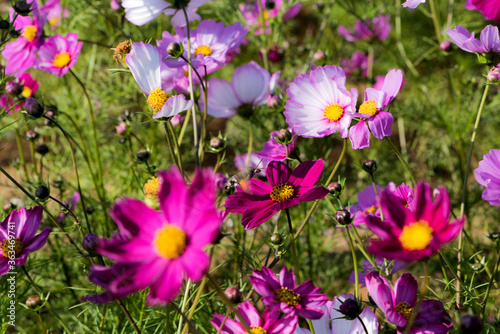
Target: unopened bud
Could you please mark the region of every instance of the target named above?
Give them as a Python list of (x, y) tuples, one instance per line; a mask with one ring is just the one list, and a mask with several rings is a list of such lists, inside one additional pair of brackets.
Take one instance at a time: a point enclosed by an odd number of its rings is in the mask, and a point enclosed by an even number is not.
[(282, 142), (289, 141), (291, 139), (292, 135), (289, 130), (285, 129), (280, 129), (278, 132), (278, 137), (277, 135), (278, 140)]
[(116, 130), (117, 134), (121, 135), (125, 133), (127, 129), (127, 123), (125, 122), (121, 122), (120, 124), (116, 126)]
[(35, 196), (41, 200), (43, 200), (47, 199), (50, 195), (50, 191), (45, 185), (41, 185), (37, 187), (35, 191)]
[(273, 245), (278, 246), (282, 245), (284, 240), (281, 234), (277, 233), (274, 233), (271, 237), (271, 239), (270, 240)]
[(87, 209), (86, 210), (87, 214), (91, 215), (92, 214), (94, 213), (95, 209), (93, 206), (89, 206), (85, 208)]
[(461, 318), (460, 333), (461, 334), (472, 334), (479, 333), (483, 327), (483, 323), (481, 319), (479, 317), (472, 315), (465, 315)]
[(0, 29), (5, 30), (10, 28), (10, 24), (9, 21), (1, 19), (0, 20)]
[(331, 182), (327, 187), (328, 191), (329, 189), (330, 194), (334, 195), (340, 193), (342, 191), (342, 187), (340, 183), (336, 182)]
[(271, 108), (275, 108), (280, 103), (280, 99), (275, 95), (273, 95), (269, 93), (267, 96), (267, 106)]
[(112, 9), (116, 11), (120, 10), (122, 8), (121, 1), (122, 0), (112, 0), (110, 3), (111, 10)]
[(238, 304), (242, 302), (242, 294), (239, 288), (237, 287), (228, 287), (224, 292), (225, 296), (234, 304)]
[(342, 314), (349, 320), (353, 320), (355, 319), (361, 314), (362, 310), (359, 304), (356, 300), (352, 299), (347, 299), (340, 305), (339, 309)]
[(336, 211), (335, 217), (336, 221), (341, 225), (342, 225), (346, 226), (350, 224), (352, 220), (351, 219), (350, 212), (344, 209), (343, 209)]
[(33, 141), (37, 139), (38, 137), (39, 139), (39, 135), (36, 131), (32, 130), (29, 130), (26, 134), (26, 138), (31, 141)]
[(97, 247), (98, 247), (99, 243), (99, 237), (96, 235), (92, 233), (88, 233), (83, 239), (82, 244), (82, 248), (86, 251), (92, 254), (94, 254)]
[(182, 116), (180, 114), (176, 114), (178, 115), (173, 116), (170, 121), (171, 123), (174, 128), (177, 127), (181, 125), (183, 120)]
[(268, 59), (271, 63), (275, 63), (280, 61), (282, 58), (282, 52), (277, 45), (274, 45), (269, 49), (268, 54)]
[(31, 3), (29, 4), (24, 0), (19, 0), (14, 4), (13, 8), (19, 15), (24, 16), (28, 16), (31, 11)]
[(121, 137), (120, 139), (119, 137), (119, 143), (122, 144), (126, 143), (127, 139), (125, 137)]
[(440, 43), (440, 49), (444, 51), (450, 51), (452, 47), (452, 45), (450, 41), (444, 41)]
[(35, 151), (43, 156), (44, 155), (45, 155), (50, 151), (48, 146), (45, 144), (40, 144), (35, 147)]
[(42, 116), (44, 112), (43, 108), (34, 97), (29, 97), (26, 101), (25, 106), (26, 112), (31, 116), (35, 118), (38, 118)]
[(487, 80), (490, 82), (494, 83), (498, 83), (500, 80), (500, 63), (497, 67), (493, 67), (489, 72), (487, 76)]
[(367, 160), (363, 162), (362, 167), (367, 173), (371, 174), (375, 172), (378, 168), (378, 165), (376, 161), (374, 160)]
[(210, 147), (214, 149), (219, 149), (223, 148), (225, 144), (223, 139), (222, 139), (218, 137), (213, 137), (210, 141)]
[(23, 87), (22, 85), (15, 81), (9, 81), (11, 82), (7, 82), (5, 86), (5, 91), (8, 95), (12, 95), (16, 96), (22, 93)]
[(147, 161), (150, 157), (151, 155), (149, 151), (145, 149), (141, 149), (143, 150), (138, 151), (136, 155), (139, 160), (139, 161), (143, 162)]
[(171, 57), (175, 58), (179, 58), (183, 54), (184, 48), (182, 45), (176, 42), (171, 42), (167, 47), (167, 52)]
[(316, 62), (323, 61), (326, 57), (326, 55), (324, 51), (318, 51), (314, 53), (313, 57), (314, 61), (318, 61)]
[(271, 10), (275, 8), (276, 4), (275, 1), (271, 0), (266, 0), (265, 3), (265, 7), (267, 10)]
[(32, 296), (28, 298), (25, 303), (28, 308), (33, 309), (34, 309), (41, 304), (41, 298), (38, 296)]

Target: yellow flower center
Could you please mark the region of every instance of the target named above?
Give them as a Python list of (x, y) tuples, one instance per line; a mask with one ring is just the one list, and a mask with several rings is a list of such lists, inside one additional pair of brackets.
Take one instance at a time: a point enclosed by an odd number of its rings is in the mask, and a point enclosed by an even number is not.
[(167, 94), (159, 88), (154, 89), (156, 90), (151, 90), (147, 100), (147, 104), (150, 106), (153, 111), (158, 112), (160, 111), (168, 99), (169, 98), (168, 94)]
[(398, 313), (400, 314), (407, 320), (410, 318), (413, 312), (413, 310), (408, 303), (404, 302), (400, 302), (402, 303), (397, 304), (395, 308)]
[(146, 195), (150, 195), (157, 196), (159, 192), (159, 180), (157, 177), (153, 177), (153, 178), (148, 180), (144, 185), (144, 191)]
[[(252, 326), (250, 330), (250, 333), (251, 334), (267, 334), (267, 331), (262, 328), (263, 327), (257, 326)], [(244, 332), (247, 334), (249, 334), (248, 332)]]
[(266, 12), (265, 10), (263, 14), (264, 20), (268, 20), (270, 15), (269, 11), (266, 10)]
[(30, 88), (26, 86), (24, 86), (22, 91), (21, 94), (23, 97), (27, 98), (31, 97), (32, 93), (32, 92), (31, 88)]
[(37, 27), (34, 25), (29, 25), (24, 28), (23, 37), (29, 41), (30, 42), (34, 40), (36, 36), (37, 32)]
[(294, 192), (294, 187), (286, 183), (285, 184), (274, 186), (270, 196), (272, 200), (279, 202), (289, 199), (293, 196)]
[(186, 235), (184, 231), (180, 229), (175, 225), (167, 224), (163, 228), (156, 232), (156, 236), (154, 240), (154, 243), (159, 254), (161, 256), (167, 259), (173, 259), (177, 258), (182, 255), (185, 249), (186, 245)]
[(287, 303), (287, 304), (291, 306), (298, 306), (301, 300), (300, 294), (298, 294), (291, 290), (285, 287), (281, 287), (280, 289), (275, 291), (275, 295), (277, 299), (281, 302)]
[(20, 254), (23, 248), (23, 245), (19, 238), (15, 238), (13, 243), (7, 239), (3, 240), (5, 241), (0, 242), (0, 246), (2, 249), (2, 253), (5, 257), (9, 257), (9, 252), (14, 252), (16, 258)]
[(359, 108), (359, 113), (366, 114), (370, 114), (368, 115), (374, 116), (378, 113), (377, 104), (374, 100), (367, 100), (369, 101), (364, 101), (360, 107)]
[(66, 66), (70, 63), (71, 59), (69, 53), (65, 52), (66, 53), (57, 54), (53, 61), (53, 65), (59, 68), (62, 68)]
[(428, 222), (423, 220), (419, 220), (419, 221), (411, 223), (407, 226), (404, 227), (399, 239), (403, 247), (408, 250), (421, 250), (426, 248), (431, 242), (433, 233), (433, 229), (429, 226)]
[(51, 27), (52, 26), (53, 26), (59, 23), (59, 19), (61, 18), (58, 17), (54, 17), (48, 21)]
[(378, 208), (377, 204), (372, 206), (364, 210), (364, 213), (367, 214), (372, 214), (376, 212)]
[(344, 111), (343, 107), (339, 104), (334, 104), (332, 103), (327, 106), (324, 110), (324, 116), (332, 122), (339, 121), (342, 117), (344, 113)]
[(195, 52), (195, 56), (198, 56), (200, 53), (206, 56), (208, 56), (212, 54), (212, 50), (209, 46), (205, 45), (203, 45), (196, 48)]

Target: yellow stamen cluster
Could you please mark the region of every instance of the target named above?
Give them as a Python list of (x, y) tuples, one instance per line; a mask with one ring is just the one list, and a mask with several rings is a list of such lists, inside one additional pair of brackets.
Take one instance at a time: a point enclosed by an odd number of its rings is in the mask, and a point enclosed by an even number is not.
[(263, 327), (257, 326), (252, 326), (250, 330), (250, 333), (246, 332), (246, 334), (267, 334), (267, 331), (262, 328)]
[(127, 40), (118, 44), (116, 48), (114, 48), (110, 49), (115, 51), (114, 52), (113, 59), (118, 63), (123, 62), (123, 60), (127, 54), (129, 54), (132, 48), (131, 43)]
[(376, 212), (378, 208), (377, 205), (374, 205), (364, 210), (364, 213), (367, 214), (372, 214)]
[(402, 302), (398, 304), (397, 304), (395, 308), (398, 313), (400, 314), (407, 320), (410, 318), (413, 312), (413, 308), (407, 303), (406, 302)]
[(428, 222), (423, 220), (419, 220), (419, 221), (411, 223), (403, 228), (403, 230), (399, 237), (399, 239), (403, 247), (408, 250), (420, 250), (424, 249), (429, 245), (432, 240), (433, 233), (433, 229), (429, 226)]
[(26, 86), (24, 86), (22, 91), (21, 94), (23, 97), (27, 98), (31, 97), (32, 93), (32, 92), (31, 88), (30, 88)]
[(14, 242), (13, 243), (6, 239), (4, 241), (0, 242), (0, 246), (2, 250), (2, 253), (4, 257), (9, 257), (9, 251), (12, 252), (12, 250), (15, 254), (15, 257), (19, 257), (18, 256), (21, 252), (23, 248), (23, 245), (19, 238), (15, 238)]
[(59, 23), (60, 21), (60, 17), (56, 17), (58, 16), (54, 17), (48, 21), (51, 27), (52, 26), (53, 26)]
[(159, 112), (162, 108), (168, 99), (170, 97), (164, 91), (159, 88), (154, 89), (156, 90), (151, 90), (147, 100), (147, 103), (151, 108), (154, 112)]
[(195, 51), (195, 56), (198, 56), (200, 53), (206, 56), (210, 56), (212, 54), (212, 50), (209, 46), (205, 45), (204, 45), (197, 47)]
[(342, 117), (344, 114), (344, 109), (341, 105), (336, 103), (332, 103), (325, 107), (323, 115), (332, 122), (339, 121)]
[(300, 294), (295, 293), (294, 291), (289, 289), (285, 287), (281, 287), (280, 289), (275, 291), (275, 295), (277, 299), (281, 302), (287, 303), (290, 306), (296, 306), (300, 304), (301, 299)]
[(268, 20), (270, 15), (269, 11), (266, 10), (266, 12), (265, 10), (263, 14), (264, 20)]
[(59, 68), (62, 68), (66, 66), (70, 63), (71, 59), (69, 53), (66, 52), (64, 53), (57, 54), (53, 61), (53, 65)]
[(157, 231), (154, 241), (154, 244), (159, 255), (167, 259), (173, 259), (177, 258), (184, 253), (185, 248), (187, 240), (185, 232), (176, 226), (171, 224), (167, 224), (162, 228)]
[(144, 185), (144, 191), (145, 195), (148, 195), (157, 196), (159, 192), (159, 180), (157, 177), (153, 177), (153, 178), (148, 180)]
[(35, 25), (29, 25), (24, 28), (23, 37), (26, 39), (30, 42), (34, 40), (37, 34), (38, 29), (37, 28)]
[(285, 184), (274, 186), (270, 196), (272, 200), (279, 202), (289, 199), (294, 195), (294, 187), (286, 183)]
[(359, 108), (359, 113), (366, 114), (370, 114), (368, 115), (374, 116), (378, 113), (377, 104), (374, 100), (367, 100), (369, 101), (364, 101), (360, 107)]

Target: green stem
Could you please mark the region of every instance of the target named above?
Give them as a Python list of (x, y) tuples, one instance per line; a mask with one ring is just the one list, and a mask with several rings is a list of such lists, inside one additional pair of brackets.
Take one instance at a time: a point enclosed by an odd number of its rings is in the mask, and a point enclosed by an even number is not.
[(37, 178), (39, 183), (43, 182), (42, 181), (38, 172), (36, 161), (35, 148), (34, 143), (33, 141), (29, 141), (31, 157), (32, 159), (32, 168), (34, 176)]
[[(191, 285), (191, 281), (189, 278), (187, 281), (184, 295), (180, 310), (183, 312), (185, 311), (186, 306), (189, 294), (189, 292)], [(180, 317), (179, 321), (177, 334), (181, 334), (183, 326), (182, 327), (183, 321), (183, 317)]]
[(439, 43), (441, 43), (442, 39), (440, 27), (441, 27), (439, 13), (438, 9), (437, 11), (435, 0), (430, 0), (429, 2), (432, 18), (435, 31), (438, 42)]
[(416, 181), (414, 176), (405, 159), (404, 159), (399, 151), (392, 141), (390, 140), (388, 136), (384, 137), (384, 139), (390, 144), (392, 149), (409, 174), (414, 186), (416, 185)]
[(103, 311), (103, 312), (99, 326), (99, 332), (97, 333), (101, 334), (103, 329), (107, 312), (108, 304), (104, 304)]
[(294, 263), (295, 270), (297, 277), (300, 277), (300, 270), (295, 244), (295, 240), (293, 231), (293, 227), (289, 212), (289, 208), (285, 209), (286, 214), (288, 223), (290, 240), (292, 255)]
[(464, 282), (461, 278), (461, 277), (457, 275), (453, 269), (453, 267), (443, 252), (439, 251), (438, 251), (442, 258), (445, 262), (447, 266), (453, 274), (457, 281), (463, 289), (470, 297), (474, 297), (474, 296), (470, 291)]
[(378, 268), (378, 267), (371, 256), (366, 252), (364, 245), (360, 236), (355, 226), (353, 225), (351, 225), (355, 233), (354, 233), (356, 238), (358, 242), (358, 247), (361, 252), (374, 268)]
[(167, 130), (171, 138), (171, 142), (173, 143), (174, 151), (178, 161), (179, 168), (182, 174), (184, 174), (183, 171), (183, 167), (182, 162), (179, 145), (176, 136), (174, 129), (171, 122), (169, 120), (167, 123)]
[(349, 231), (349, 229), (347, 226), (346, 231), (347, 235), (352, 254), (354, 267), (355, 277), (355, 295), (356, 301), (359, 297), (359, 283), (358, 268), (358, 264), (356, 255), (353, 241)]
[(416, 78), (420, 77), (418, 72), (411, 61), (409, 60), (403, 45), (401, 41), (402, 37), (401, 30), (401, 0), (395, 0), (396, 13), (395, 26), (397, 41), (397, 46), (405, 64)]
[(21, 162), (21, 165), (24, 171), (26, 180), (28, 182), (30, 182), (30, 180), (27, 168), (26, 163), (23, 146), (22, 147), (21, 137), (19, 131), (19, 129), (16, 129), (15, 134), (16, 132), (16, 141), (18, 149)]
[(265, 41), (266, 37), (267, 36), (265, 31), (266, 29), (264, 12), (263, 8), (262, 3), (261, 1), (257, 1), (260, 15), (259, 15), (262, 26), (263, 32), (261, 35), (264, 42), (264, 47), (260, 48), (260, 50), (259, 50), (262, 54), (263, 61), (264, 65), (264, 68), (269, 71), (268, 54), (267, 46)]
[(249, 140), (247, 152), (247, 158), (246, 167), (250, 167), (251, 156), (253, 148), (253, 130), (251, 125), (248, 129), (249, 129)]
[(181, 167), (177, 158), (176, 159), (175, 149), (173, 144), (171, 140), (170, 132), (167, 124), (164, 122), (165, 133), (167, 141), (171, 155), (172, 160), (175, 165), (181, 170)]
[(500, 243), (498, 240), (497, 243), (497, 253), (498, 255), (496, 263), (491, 277), (484, 298), (482, 302), (482, 315), (483, 321), (486, 321), (485, 316), (486, 308), (487, 304), (487, 300), (489, 296), (495, 277), (496, 273), (497, 273), (500, 262)]
[(130, 314), (126, 307), (121, 299), (118, 299), (117, 301), (120, 306), (127, 317), (129, 321), (133, 327), (137, 334), (141, 334), (141, 332), (137, 325)]

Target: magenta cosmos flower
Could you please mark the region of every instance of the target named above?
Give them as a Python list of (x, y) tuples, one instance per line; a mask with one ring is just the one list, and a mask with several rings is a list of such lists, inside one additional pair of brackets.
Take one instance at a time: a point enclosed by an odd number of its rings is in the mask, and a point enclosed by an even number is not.
[[(403, 333), (408, 320), (412, 315), (418, 303), (417, 298), (418, 283), (412, 275), (408, 273), (401, 275), (394, 285), (394, 291), (391, 287), (386, 279), (379, 272), (373, 271), (366, 275), (365, 280), (367, 289), (371, 297), (378, 307), (385, 313), (387, 321), (397, 326), (398, 334)], [(451, 319), (445, 310), (442, 301), (436, 300), (424, 299), (410, 331), (411, 334), (424, 334), (428, 333), (439, 334), (446, 334), (453, 326)]]
[(24, 73), (18, 78), (6, 83), (5, 89), (6, 93), (2, 94), (0, 98), (0, 106), (5, 107), (9, 110), (9, 114), (12, 110), (19, 111), (25, 104), (25, 100), (33, 96), (39, 87), (38, 81), (32, 78), (32, 76), (28, 73)]
[(292, 171), (285, 163), (276, 161), (270, 162), (266, 169), (266, 176), (269, 184), (257, 179), (251, 179), (246, 185), (247, 190), (243, 191), (242, 187), (237, 187), (238, 191), (227, 198), (225, 205), (227, 211), (243, 214), (242, 223), (246, 230), (253, 228), (265, 222), (275, 213), (280, 210), (286, 209), (305, 201), (311, 201), (323, 198), (330, 192), (323, 186), (313, 187), (321, 178), (324, 165), (324, 161), (320, 159), (316, 161), (306, 161), (300, 164)]
[[(252, 61), (250, 63), (239, 67), (235, 70), (232, 76), (232, 83), (222, 79), (212, 78), (208, 83), (208, 114), (214, 117), (227, 118), (234, 116), (238, 114), (243, 117), (248, 118), (252, 115), (256, 107), (267, 104), (267, 95), (273, 92), (277, 84), (280, 74), (280, 70), (271, 76), (269, 72), (260, 66), (256, 62)], [(203, 109), (203, 101), (199, 103)]]
[(380, 41), (384, 41), (388, 37), (391, 30), (390, 19), (390, 15), (381, 15), (375, 17), (371, 20), (357, 20), (354, 26), (354, 30), (352, 31), (341, 25), (338, 26), (338, 31), (339, 35), (344, 37), (348, 41), (352, 42), (362, 40), (368, 40), (375, 37), (379, 39)]
[(261, 151), (256, 152), (258, 157), (265, 160), (285, 161), (290, 154), (295, 150), (297, 141), (297, 136), (294, 135), (292, 130), (289, 134), (293, 137), (289, 144), (283, 144), (278, 141), (278, 136), (280, 131), (273, 131), (270, 136), (270, 140), (265, 143)]
[(69, 15), (69, 11), (65, 8), (64, 11), (61, 3), (60, 5), (60, 0), (48, 0), (40, 9), (41, 13), (46, 17), (46, 19), (50, 26), (51, 30), (57, 29), (60, 25), (63, 17), (67, 17)]
[[(182, 8), (177, 1), (173, 4), (165, 0), (123, 0), (121, 5), (125, 10), (126, 16), (125, 14), (126, 19), (136, 25), (141, 26), (152, 21), (162, 13), (171, 16), (171, 26), (180, 27), (186, 26), (186, 20)], [(202, 19), (195, 11), (197, 8), (210, 1), (211, 0), (191, 0), (186, 6), (186, 11), (189, 22)]]
[(286, 116), (286, 120), (296, 134), (305, 137), (324, 137), (339, 131), (342, 138), (348, 137), (348, 130), (355, 108), (358, 94), (357, 90), (353, 88), (350, 92), (345, 89), (346, 77), (343, 69), (336, 66), (325, 66), (317, 68), (309, 74), (304, 74), (297, 78), (292, 82), (287, 90), (287, 94), (290, 99), (286, 102), (284, 115)]
[(363, 77), (367, 76), (369, 57), (362, 52), (358, 51), (353, 53), (350, 59), (343, 59), (341, 62), (342, 66), (344, 69), (347, 76), (354, 75), (356, 73), (360, 73)]
[(483, 160), (480, 161), (478, 167), (475, 171), (475, 176), (478, 183), (486, 187), (482, 194), (482, 198), (487, 201), (492, 205), (496, 206), (500, 205), (500, 150), (491, 149), (489, 153), (483, 156)]
[(99, 266), (93, 267), (91, 276), (100, 281), (112, 296), (123, 296), (150, 287), (147, 303), (153, 305), (169, 303), (178, 293), (184, 278), (199, 281), (209, 268), (210, 260), (203, 248), (212, 243), (219, 235), (221, 222), (217, 210), (215, 201), (216, 197), (214, 174), (209, 170), (197, 169), (192, 184), (187, 188), (180, 170), (173, 168), (168, 172), (159, 172), (160, 184), (159, 195), (160, 211), (155, 211), (139, 200), (128, 198), (118, 201), (110, 212), (120, 231), (120, 235), (108, 240), (101, 240), (96, 252), (117, 262), (109, 270)]
[(40, 234), (35, 235), (39, 227), (43, 217), (43, 206), (37, 206), (30, 209), (22, 208), (11, 212), (2, 223), (0, 227), (0, 244), (2, 251), (0, 254), (0, 277), (6, 274), (16, 266), (23, 266), (25, 263), (29, 254), (38, 250), (44, 246), (51, 231), (50, 227), (45, 227)]
[(372, 240), (368, 250), (375, 255), (384, 257), (391, 260), (398, 259), (407, 262), (419, 261), (436, 253), (444, 244), (454, 239), (460, 232), (465, 221), (465, 216), (449, 223), (450, 207), (450, 200), (446, 188), (438, 189), (435, 201), (433, 202), (432, 191), (429, 185), (425, 183), (419, 183), (416, 187), (413, 210), (409, 209), (391, 189), (385, 189), (381, 195), (380, 203), (385, 220), (383, 221), (378, 217), (371, 215), (365, 217), (366, 224), (381, 240)]
[(490, 25), (486, 26), (482, 31), (480, 35), (480, 40), (477, 40), (474, 36), (474, 31), (471, 35), (467, 29), (460, 25), (455, 27), (454, 29), (447, 29), (447, 33), (451, 40), (460, 48), (465, 51), (472, 53), (500, 53), (500, 40), (498, 27)]
[(162, 87), (160, 68), (160, 56), (157, 48), (150, 44), (140, 42), (138, 43), (133, 43), (131, 52), (126, 57), (126, 62), (134, 78), (144, 93), (148, 96), (147, 103), (155, 114), (153, 115), (153, 119), (168, 117), (172, 117), (185, 110), (190, 109), (193, 105), (193, 101), (185, 99), (184, 95), (178, 95), (172, 96), (168, 95)]
[(500, 0), (467, 0), (465, 7), (469, 10), (475, 10), (473, 9), (480, 11), (484, 15), (487, 20), (491, 20), (500, 21)]
[(255, 291), (261, 295), (263, 304), (273, 310), (280, 310), (284, 313), (291, 316), (301, 316), (307, 319), (318, 319), (322, 317), (324, 313), (320, 308), (328, 300), (325, 294), (319, 294), (321, 288), (314, 286), (311, 279), (297, 286), (293, 270), (283, 267), (279, 275), (279, 280), (276, 276), (269, 268), (263, 266), (262, 270), (254, 270), (251, 276), (249, 274), (249, 279)]
[(401, 5), (404, 7), (406, 7), (410, 8), (415, 9), (418, 5), (426, 2), (426, 0), (407, 0), (406, 2)]
[(403, 71), (393, 69), (386, 75), (381, 91), (369, 87), (365, 92), (364, 101), (359, 108), (357, 113), (354, 113), (352, 116), (361, 118), (359, 122), (350, 128), (349, 133), (349, 137), (351, 141), (353, 149), (362, 149), (370, 146), (370, 130), (376, 139), (383, 139), (384, 137), (392, 135), (392, 127), (394, 119), (391, 113), (385, 110), (401, 89), (403, 82)]
[(68, 33), (65, 38), (60, 35), (50, 36), (40, 48), (38, 52), (39, 59), (35, 65), (35, 68), (42, 70), (50, 74), (61, 76), (65, 75), (71, 67), (73, 67), (77, 60), (80, 53), (83, 42), (78, 42), (78, 35), (74, 33)]
[(243, 319), (240, 320), (235, 320), (227, 318), (223, 315), (215, 313), (211, 323), (220, 334), (248, 334), (248, 333), (240, 322), (243, 320), (251, 329), (251, 334), (292, 334), (296, 327), (298, 322), (297, 317), (287, 316), (280, 318), (279, 320), (280, 312), (275, 310), (266, 309), (261, 317), (257, 310), (248, 300), (238, 306), (238, 311)]

